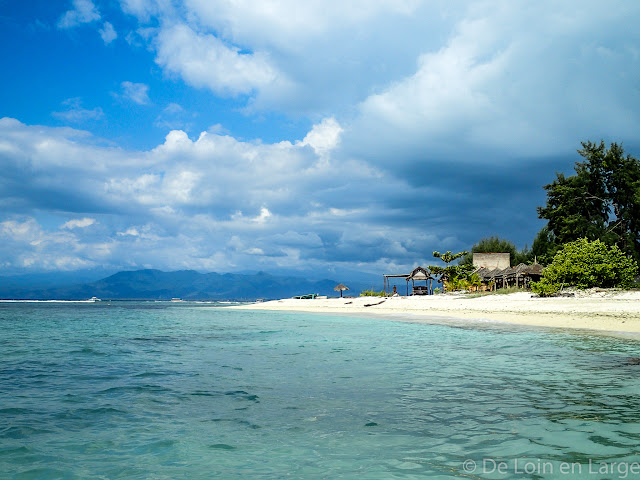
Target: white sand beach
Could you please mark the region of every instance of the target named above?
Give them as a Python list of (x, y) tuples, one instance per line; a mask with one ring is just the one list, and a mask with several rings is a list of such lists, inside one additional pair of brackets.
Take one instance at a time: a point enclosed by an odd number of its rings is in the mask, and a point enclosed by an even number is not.
[(404, 297), (370, 297), (314, 299), (285, 299), (240, 306), (231, 308), (349, 314), (362, 314), (402, 316), (417, 322), (428, 322), (429, 318), (444, 317), (468, 320), (489, 320), (524, 325), (559, 328), (586, 329), (611, 332), (640, 333), (640, 291), (611, 291), (591, 290), (583, 292), (577, 291), (573, 297), (538, 298), (527, 292), (499, 295), (474, 296), (470, 295), (443, 295)]

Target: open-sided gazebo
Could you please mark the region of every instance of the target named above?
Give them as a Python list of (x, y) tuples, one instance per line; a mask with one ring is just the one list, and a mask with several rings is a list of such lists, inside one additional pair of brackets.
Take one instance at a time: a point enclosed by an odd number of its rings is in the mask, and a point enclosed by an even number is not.
[[(406, 279), (407, 283), (407, 292), (408, 288), (409, 280), (412, 284), (412, 288), (411, 295), (433, 295), (433, 281), (436, 280), (428, 269), (418, 266), (408, 275)], [(415, 281), (424, 281), (426, 285), (415, 285)]]
[[(384, 283), (384, 290), (386, 294), (390, 294), (391, 282), (391, 280), (397, 278), (401, 278), (405, 281), (409, 274), (385, 274), (383, 275)], [(407, 284), (407, 296), (408, 294), (408, 282)]]
[[(433, 294), (433, 281), (437, 280), (428, 269), (420, 266), (408, 274), (387, 274), (383, 275), (384, 281), (384, 289), (387, 294), (390, 294), (391, 280), (397, 278), (403, 278), (406, 282), (406, 295), (429, 295)], [(425, 280), (425, 285), (415, 285), (415, 282), (420, 282)], [(409, 290), (409, 284), (410, 280), (412, 285), (411, 292)]]

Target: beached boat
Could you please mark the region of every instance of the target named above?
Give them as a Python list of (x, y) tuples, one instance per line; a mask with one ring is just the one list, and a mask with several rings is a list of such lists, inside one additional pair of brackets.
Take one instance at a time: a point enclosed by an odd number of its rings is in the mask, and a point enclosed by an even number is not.
[(295, 296), (291, 298), (298, 299), (314, 299), (319, 295), (317, 294), (306, 294), (308, 295), (305, 295)]

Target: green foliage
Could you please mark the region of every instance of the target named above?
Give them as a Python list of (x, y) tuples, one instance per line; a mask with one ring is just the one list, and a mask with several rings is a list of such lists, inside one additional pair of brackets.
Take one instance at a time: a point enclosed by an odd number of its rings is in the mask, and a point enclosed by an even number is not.
[[(463, 278), (467, 273), (473, 270), (473, 265), (449, 265), (454, 261), (468, 254), (468, 252), (464, 251), (454, 254), (450, 251), (443, 253), (434, 250), (433, 256), (442, 260), (446, 265), (445, 267), (437, 266), (428, 266), (431, 273), (435, 275), (440, 275), (444, 286), (444, 282), (452, 283), (456, 281), (459, 277)], [(445, 288), (448, 290), (454, 289), (455, 285), (453, 284)]]
[(529, 257), (536, 260), (539, 264), (544, 265), (550, 264), (559, 248), (554, 234), (549, 230), (548, 226), (544, 226), (537, 234), (533, 242), (531, 250), (529, 252)]
[(370, 290), (366, 290), (361, 292), (360, 295), (362, 297), (384, 297), (386, 296), (386, 292), (384, 290), (377, 292), (372, 289)]
[(592, 240), (599, 239), (608, 244), (618, 245), (623, 252), (634, 257), (636, 261), (640, 260), (640, 161), (630, 156), (625, 156), (621, 146), (613, 142), (607, 150), (604, 143), (582, 142), (582, 148), (577, 152), (586, 160), (575, 164), (576, 174), (568, 177), (559, 172), (554, 181), (544, 187), (547, 192), (546, 206), (538, 208), (539, 217), (548, 220), (548, 232), (553, 234), (556, 246), (582, 238)]
[(526, 247), (522, 250), (518, 251), (515, 245), (511, 241), (494, 236), (490, 236), (482, 239), (472, 246), (471, 251), (463, 256), (460, 262), (461, 265), (473, 265), (473, 253), (509, 253), (511, 265), (514, 266), (520, 263), (527, 263), (529, 260), (529, 251)]
[(633, 259), (629, 258), (616, 246), (608, 246), (600, 240), (590, 241), (586, 237), (564, 245), (556, 254), (550, 266), (545, 269), (541, 281), (532, 284), (532, 290), (542, 296), (554, 294), (564, 286), (574, 286), (581, 289), (593, 287), (612, 287), (629, 288), (632, 284), (638, 269), (637, 263)]
[(531, 282), (531, 288), (532, 292), (537, 294), (541, 297), (545, 297), (553, 295), (560, 291), (562, 284), (556, 284), (546, 280), (544, 278), (537, 282)]
[(467, 283), (465, 279), (457, 276), (451, 277), (448, 281), (446, 286), (448, 291), (455, 291), (467, 289)]
[(479, 276), (475, 273), (474, 273), (467, 278), (467, 282), (468, 284), (467, 289), (473, 289), (477, 290), (482, 284), (482, 282)]
[(468, 252), (464, 251), (454, 254), (450, 251), (441, 254), (440, 252), (434, 250), (433, 255), (435, 258), (439, 258), (444, 262), (447, 264), (451, 263), (452, 261), (464, 256), (468, 254)]

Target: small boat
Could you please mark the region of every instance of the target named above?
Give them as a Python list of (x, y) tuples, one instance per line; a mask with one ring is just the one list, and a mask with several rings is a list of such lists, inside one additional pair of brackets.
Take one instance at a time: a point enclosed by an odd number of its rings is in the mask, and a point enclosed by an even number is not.
[(102, 300), (94, 296), (93, 297), (92, 296), (90, 300), (89, 298), (89, 302), (99, 302)]
[(182, 302), (184, 301), (180, 298), (173, 298), (172, 297), (171, 302)]

